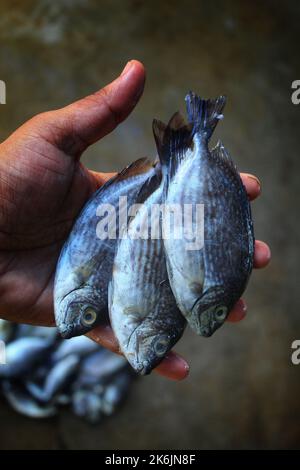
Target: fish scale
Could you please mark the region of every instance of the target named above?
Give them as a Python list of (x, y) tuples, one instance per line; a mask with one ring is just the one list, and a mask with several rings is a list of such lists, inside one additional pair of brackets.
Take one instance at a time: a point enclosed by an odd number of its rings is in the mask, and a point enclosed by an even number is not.
[[(241, 187), (238, 192), (239, 198), (236, 197), (236, 186), (241, 184), (240, 178), (236, 171), (231, 172), (223, 165), (220, 161), (220, 169), (208, 164), (211, 159), (209, 152), (206, 171), (207, 177), (214, 179), (214, 185), (210, 184), (211, 188), (207, 195), (207, 204), (205, 204), (206, 213), (205, 218), (205, 240), (215, 240), (215, 244), (205, 243), (204, 247), (205, 281), (204, 289), (226, 280), (228, 276), (228, 270), (226, 265), (226, 261), (232, 265), (240, 264), (243, 270), (243, 260), (249, 258), (249, 242), (248, 237), (242, 234), (247, 233), (248, 219), (244, 217), (244, 212), (248, 207), (248, 199), (245, 191)], [(219, 180), (226, 189), (224, 192), (213, 190), (213, 188), (218, 187)], [(234, 250), (230, 249), (233, 242), (240, 247)], [(221, 224), (220, 219), (226, 219), (226, 224)], [(241, 273), (239, 269), (235, 275), (240, 277)], [(234, 255), (236, 262), (232, 259)], [(209, 201), (213, 201), (212, 205)], [(226, 242), (228, 246), (226, 250)]]

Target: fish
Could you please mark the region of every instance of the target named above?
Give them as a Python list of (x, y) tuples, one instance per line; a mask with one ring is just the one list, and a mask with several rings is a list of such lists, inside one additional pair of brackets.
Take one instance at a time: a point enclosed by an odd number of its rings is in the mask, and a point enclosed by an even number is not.
[(98, 350), (99, 350), (99, 344), (83, 335), (84, 336), (80, 336), (71, 338), (67, 341), (62, 341), (58, 346), (53, 352), (51, 357), (53, 362), (57, 362), (63, 359), (67, 356), (71, 354), (75, 354), (81, 357), (88, 355)]
[(26, 381), (26, 387), (28, 391), (35, 398), (41, 402), (48, 402), (52, 400), (58, 392), (60, 392), (67, 385), (77, 369), (80, 361), (80, 357), (75, 354), (72, 354), (65, 357), (55, 364), (53, 368), (49, 372), (47, 376), (43, 387), (41, 387), (35, 383), (31, 381)]
[(112, 382), (108, 385), (104, 391), (102, 399), (102, 410), (103, 414), (108, 415), (112, 415), (116, 410), (116, 409), (120, 404), (124, 398), (129, 388), (132, 379), (128, 372), (124, 372), (114, 378)]
[[(162, 202), (165, 186), (166, 175), (162, 174), (162, 178), (159, 184), (154, 184), (150, 195), (145, 200), (128, 224), (128, 237), (119, 240), (115, 255), (112, 275), (108, 291), (108, 301), (110, 321), (122, 352), (134, 370), (141, 375), (149, 374), (153, 368), (157, 366), (182, 335), (185, 327), (186, 321), (177, 307), (176, 302), (169, 284), (162, 240), (160, 233), (160, 216), (154, 217), (152, 208), (158, 208)], [(176, 116), (168, 125), (176, 127), (177, 121)]]
[(35, 337), (33, 336), (48, 339), (53, 341), (53, 342), (57, 339), (58, 335), (57, 329), (54, 327), (52, 327), (36, 326), (28, 324), (18, 324), (18, 327), (16, 333), (15, 338), (22, 338), (26, 336)]
[[(100, 421), (105, 414), (111, 414), (117, 405), (118, 399), (118, 391), (121, 387), (124, 395), (127, 389), (122, 383), (117, 391), (115, 385), (116, 379), (125, 375), (129, 382), (133, 376), (129, 374), (130, 367), (124, 357), (116, 355), (84, 336), (75, 337), (69, 340), (63, 340), (58, 334), (56, 328), (43, 328), (27, 325), (0, 322), (0, 331), (6, 332), (8, 326), (9, 333), (8, 350), (9, 368), (0, 366), (0, 371), (5, 370), (5, 374), (0, 375), (0, 391), (14, 410), (28, 417), (40, 419), (51, 417), (58, 413), (59, 407), (70, 405), (73, 409), (74, 413), (83, 417), (89, 422), (94, 423)], [(109, 397), (103, 401), (104, 393)], [(39, 346), (43, 347), (40, 355)], [(45, 343), (47, 350), (43, 352)], [(111, 387), (112, 391), (108, 393)]]
[(127, 363), (124, 357), (115, 354), (105, 349), (102, 349), (94, 353), (83, 359), (81, 363), (76, 382), (74, 385), (75, 388), (79, 388), (92, 385), (93, 384), (101, 384), (106, 382), (111, 377), (118, 373), (122, 370), (127, 367)]
[[(56, 324), (60, 333), (63, 338), (69, 338), (87, 333), (97, 325), (108, 321), (108, 284), (111, 277), (113, 262), (117, 240), (125, 228), (122, 222), (126, 208), (126, 204), (119, 210), (119, 198), (127, 198), (127, 205), (131, 206), (135, 201), (142, 185), (149, 180), (161, 178), (159, 165), (145, 157), (134, 162), (102, 186), (91, 198), (84, 207), (76, 221), (67, 240), (62, 249), (57, 265), (54, 286), (54, 307)], [(105, 238), (105, 234), (99, 237), (97, 232), (99, 228), (100, 218), (96, 215), (99, 207), (107, 207), (111, 208), (111, 214), (116, 215), (116, 229), (111, 235)], [(119, 231), (119, 221), (121, 226)]]
[[(189, 122), (174, 130), (157, 120), (154, 125), (158, 152), (163, 170), (168, 173), (168, 181), (164, 199), (166, 205), (179, 204), (183, 211), (185, 204), (204, 205), (204, 213), (203, 244), (191, 250), (190, 239), (185, 232), (178, 239), (172, 235), (163, 239), (169, 281), (178, 306), (192, 328), (196, 333), (208, 338), (223, 324), (232, 308), (246, 288), (253, 266), (254, 236), (250, 205), (243, 183), (231, 157), (220, 141), (211, 151), (208, 143), (217, 124), (223, 117), (222, 113), (226, 100), (224, 95), (212, 100), (204, 100), (191, 92), (185, 97)], [(192, 226), (194, 234), (201, 231), (201, 225), (197, 224), (194, 217)]]
[(102, 416), (102, 397), (90, 390), (77, 390), (72, 397), (72, 407), (73, 411), (77, 416), (82, 417), (92, 424), (99, 422)]
[(8, 344), (6, 348), (6, 364), (0, 365), (0, 377), (9, 378), (17, 377), (28, 372), (28, 371), (39, 363), (41, 363), (51, 348), (52, 342), (38, 337), (26, 337), (17, 339)]
[(3, 380), (1, 384), (1, 388), (4, 395), (8, 402), (15, 411), (31, 418), (39, 419), (43, 419), (55, 416), (57, 413), (57, 408), (51, 404), (43, 405), (40, 404), (35, 400), (25, 391), (20, 387), (19, 387), (8, 380)]

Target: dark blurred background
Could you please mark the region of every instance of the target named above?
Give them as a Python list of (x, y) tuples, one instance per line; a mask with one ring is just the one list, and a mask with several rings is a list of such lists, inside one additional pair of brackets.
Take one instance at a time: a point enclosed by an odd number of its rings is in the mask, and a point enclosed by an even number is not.
[(245, 298), (250, 309), (247, 318), (238, 325), (227, 324), (210, 339), (198, 338), (188, 330), (176, 349), (192, 363), (189, 379), (176, 384), (154, 374), (138, 381), (132, 388), (129, 398), (117, 415), (92, 428), (65, 411), (54, 421), (36, 422), (17, 415), (4, 402), (0, 401), (0, 448), (140, 449), (223, 448), (300, 448), (300, 368), (291, 364), (291, 342), (300, 338), (299, 289), (299, 139), (300, 107), (291, 103), (291, 82), (300, 78), (299, 47), (300, 5), (298, 1), (183, 1), (97, 0), (24, 1), (0, 0), (0, 78), (7, 84), (7, 104), (0, 107), (0, 138), (5, 139), (16, 127), (36, 113), (62, 106), (96, 90), (114, 78), (129, 59), (136, 58), (146, 64), (147, 84), (143, 98), (131, 116), (112, 134), (86, 152), (84, 162), (92, 168), (102, 171), (120, 169), (139, 156), (156, 154), (150, 125), (154, 116), (166, 121), (174, 111), (184, 108), (184, 95), (191, 89), (208, 98), (221, 93), (229, 96), (224, 119), (215, 135), (221, 138), (233, 156), (240, 170), (257, 174), (262, 182), (262, 196), (253, 204), (256, 238), (269, 241), (273, 254), (272, 264), (264, 270), (254, 272)]

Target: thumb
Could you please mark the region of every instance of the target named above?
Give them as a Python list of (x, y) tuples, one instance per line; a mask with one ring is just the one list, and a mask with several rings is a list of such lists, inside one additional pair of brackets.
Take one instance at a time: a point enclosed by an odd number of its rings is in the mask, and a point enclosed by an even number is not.
[(128, 62), (120, 76), (111, 83), (95, 93), (58, 110), (42, 113), (34, 118), (39, 130), (39, 135), (49, 141), (67, 154), (78, 158), (87, 147), (115, 129), (117, 125), (123, 121), (130, 113), (133, 109), (138, 101), (144, 89), (145, 77), (145, 71), (143, 65), (135, 59)]

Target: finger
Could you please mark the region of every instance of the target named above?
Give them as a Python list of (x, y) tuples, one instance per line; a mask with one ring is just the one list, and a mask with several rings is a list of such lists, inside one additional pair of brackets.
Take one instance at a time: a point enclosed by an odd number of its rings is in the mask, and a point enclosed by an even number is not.
[(96, 190), (118, 173), (105, 173), (88, 170), (92, 181), (95, 187)]
[(262, 241), (257, 240), (255, 241), (254, 258), (254, 267), (257, 268), (263, 268), (269, 264), (271, 257), (271, 251), (268, 245)]
[(245, 173), (241, 173), (240, 175), (247, 192), (248, 196), (250, 200), (253, 200), (259, 196), (261, 192), (261, 184), (258, 178), (254, 175)]
[(144, 89), (145, 77), (145, 71), (143, 65), (137, 61), (133, 60), (128, 62), (120, 76), (110, 84), (95, 93), (58, 110), (49, 112), (36, 117), (36, 122), (40, 122), (40, 134), (50, 141), (67, 154), (72, 156), (79, 157), (88, 146), (97, 141), (110, 132), (129, 115), (138, 101)]
[(121, 354), (118, 344), (112, 329), (109, 325), (103, 325), (105, 326), (100, 325), (95, 328), (86, 334), (89, 338), (103, 346), (105, 348), (115, 353), (120, 354)]
[(163, 360), (154, 370), (154, 371), (163, 376), (169, 379), (174, 380), (179, 380), (179, 381), (184, 379), (188, 376), (189, 372), (189, 366), (185, 359), (180, 356), (175, 352), (171, 351)]
[[(170, 379), (175, 380), (182, 380), (187, 377), (189, 371), (189, 367), (186, 361), (181, 357), (175, 353), (171, 351), (163, 360), (154, 370), (154, 371), (163, 376)], [(99, 326), (87, 334), (87, 336), (101, 345), (107, 349), (117, 354), (121, 354), (117, 341), (112, 330), (110, 326), (106, 325), (104, 326)]]
[(231, 311), (228, 316), (226, 321), (234, 323), (237, 322), (241, 321), (246, 315), (247, 311), (247, 307), (245, 303), (242, 299), (239, 299), (237, 303), (236, 303)]

